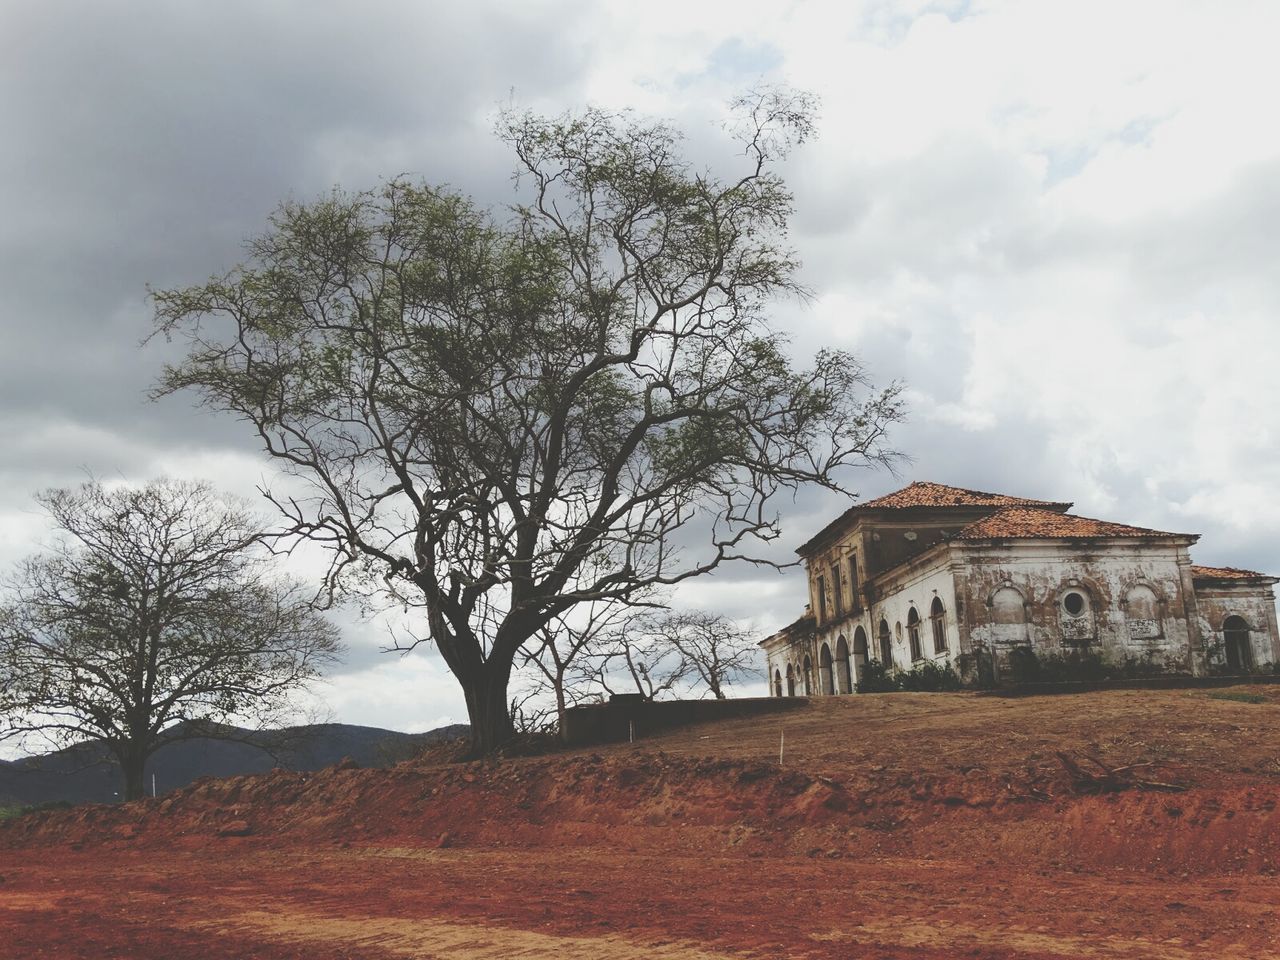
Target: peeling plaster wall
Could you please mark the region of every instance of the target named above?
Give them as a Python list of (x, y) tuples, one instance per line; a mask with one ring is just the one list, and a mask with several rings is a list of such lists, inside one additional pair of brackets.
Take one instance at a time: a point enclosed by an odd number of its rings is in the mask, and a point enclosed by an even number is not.
[(1249, 626), (1249, 635), (1254, 664), (1259, 666), (1280, 661), (1280, 631), (1277, 627), (1275, 596), (1270, 588), (1249, 584), (1201, 584), (1196, 587), (1200, 628), (1210, 661), (1219, 665), (1225, 664), (1223, 624), (1232, 615), (1242, 617)]
[[(1198, 672), (1199, 628), (1187, 609), (1195, 610), (1195, 596), (1187, 594), (1189, 558), (1185, 547), (1150, 541), (1087, 543), (1037, 540), (1003, 545), (975, 544), (964, 547), (962, 596), (972, 645), (1004, 658), (1013, 646), (1029, 645), (1039, 654), (1078, 649), (1098, 652), (1109, 661), (1149, 657), (1171, 670)], [(1075, 591), (1087, 598), (1087, 613), (1073, 617), (1063, 605), (1066, 594)], [(1010, 614), (1013, 591), (1021, 596), (1025, 627), (1021, 629)], [(1147, 599), (1154, 597), (1154, 610), (1147, 609)]]
[[(907, 566), (894, 576), (877, 584), (882, 595), (873, 605), (866, 624), (875, 658), (879, 660), (879, 629), (882, 618), (888, 623), (892, 640), (893, 665), (901, 669), (910, 669), (927, 661), (955, 663), (962, 650), (962, 640), (957, 613), (956, 592), (957, 577), (951, 563), (950, 551), (938, 551), (934, 563)], [(930, 607), (935, 596), (941, 599), (944, 607), (943, 625), (947, 644), (946, 651), (935, 654), (930, 615)], [(912, 662), (908, 633), (908, 615), (914, 606), (920, 618), (921, 659)]]

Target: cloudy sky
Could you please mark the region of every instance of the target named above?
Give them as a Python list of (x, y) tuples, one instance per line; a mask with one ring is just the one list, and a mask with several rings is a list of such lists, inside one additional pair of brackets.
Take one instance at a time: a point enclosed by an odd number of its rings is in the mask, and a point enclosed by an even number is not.
[[(248, 495), (271, 471), (240, 425), (196, 410), (181, 396), (152, 404), (144, 396), (172, 347), (139, 344), (151, 328), (146, 288), (188, 285), (229, 268), (278, 202), (407, 172), (499, 205), (511, 201), (511, 158), (490, 133), (497, 108), (510, 103), (555, 112), (591, 105), (639, 110), (679, 125), (694, 156), (717, 135), (726, 99), (761, 80), (784, 82), (820, 95), (820, 133), (784, 169), (797, 197), (793, 234), (815, 301), (776, 309), (799, 355), (828, 343), (860, 352), (877, 378), (908, 383), (912, 417), (894, 439), (913, 459), (898, 479), (878, 473), (853, 478), (868, 497), (916, 478), (1075, 502), (1081, 514), (1203, 535), (1196, 560), (1280, 573), (1280, 449), (1274, 420), (1280, 402), (1280, 126), (1274, 122), (1280, 8), (1273, 3), (989, 2), (480, 3), (266, 0), (80, 2), (0, 0), (0, 565), (27, 554), (46, 533), (31, 492), (97, 475), (111, 480), (190, 475)], [(384, 627), (345, 616), (349, 661), (321, 693), (337, 720), (415, 730), (466, 717), (459, 693), (436, 655), (387, 656)], [(800, 576), (726, 572), (683, 597), (769, 628), (794, 618), (804, 601)], [(827, 495), (780, 504), (788, 545), (798, 545), (843, 506)]]

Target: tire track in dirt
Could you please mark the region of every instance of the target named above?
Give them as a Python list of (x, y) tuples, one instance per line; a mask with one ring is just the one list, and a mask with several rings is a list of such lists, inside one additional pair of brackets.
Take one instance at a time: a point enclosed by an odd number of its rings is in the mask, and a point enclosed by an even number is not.
[(294, 943), (349, 944), (356, 947), (381, 949), (392, 955), (412, 957), (416, 960), (738, 960), (742, 955), (712, 953), (693, 945), (673, 943), (638, 943), (613, 936), (595, 937), (564, 936), (504, 927), (489, 927), (481, 924), (449, 922), (432, 918), (340, 917), (299, 911), (293, 903), (281, 902), (273, 910), (245, 909), (242, 904), (226, 904), (219, 920), (195, 921), (190, 926)]

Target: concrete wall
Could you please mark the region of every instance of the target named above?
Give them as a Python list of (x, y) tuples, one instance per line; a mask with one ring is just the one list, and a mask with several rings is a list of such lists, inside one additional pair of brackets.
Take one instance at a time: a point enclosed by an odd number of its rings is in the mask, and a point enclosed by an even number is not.
[[(1029, 645), (1039, 654), (1071, 650), (1089, 650), (1113, 661), (1149, 657), (1172, 671), (1195, 672), (1200, 626), (1187, 613), (1195, 610), (1195, 596), (1188, 593), (1185, 572), (1189, 564), (1185, 547), (1152, 541), (1092, 543), (1013, 541), (1005, 545), (964, 545), (961, 590), (970, 643), (1003, 659), (1011, 647)], [(1087, 601), (1079, 616), (1067, 609), (1067, 596), (1075, 592)]]
[(1227, 618), (1234, 615), (1243, 618), (1249, 628), (1249, 635), (1254, 664), (1259, 666), (1280, 661), (1280, 631), (1277, 627), (1275, 597), (1270, 588), (1246, 584), (1201, 584), (1196, 589), (1200, 627), (1206, 650), (1217, 666), (1225, 663), (1223, 625)]
[(582, 745), (629, 741), (633, 731), (637, 740), (670, 728), (737, 717), (761, 715), (800, 708), (809, 704), (805, 698), (735, 698), (720, 700), (646, 701), (637, 695), (614, 696), (609, 702), (569, 708), (565, 715), (561, 738), (572, 745)]

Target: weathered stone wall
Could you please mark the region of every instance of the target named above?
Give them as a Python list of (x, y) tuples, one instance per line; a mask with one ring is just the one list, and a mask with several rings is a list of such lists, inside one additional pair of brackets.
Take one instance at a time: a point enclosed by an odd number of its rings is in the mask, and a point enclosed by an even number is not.
[(1086, 543), (1036, 541), (998, 546), (973, 544), (965, 547), (961, 597), (971, 644), (1005, 659), (1010, 648), (1028, 645), (1039, 654), (1073, 650), (1098, 652), (1108, 661), (1149, 658), (1170, 671), (1198, 672), (1199, 628), (1187, 611), (1195, 611), (1195, 597), (1188, 594), (1187, 570), (1189, 562), (1185, 548), (1150, 541)]
[(609, 702), (573, 707), (566, 710), (561, 736), (565, 742), (576, 745), (618, 742), (624, 742), (631, 738), (642, 739), (658, 731), (675, 727), (740, 717), (760, 715), (798, 708), (808, 704), (806, 699), (738, 698), (700, 700), (648, 701), (637, 695), (614, 696)]
[(1201, 584), (1196, 589), (1200, 628), (1207, 654), (1215, 665), (1224, 665), (1224, 624), (1228, 617), (1240, 616), (1248, 626), (1253, 664), (1259, 666), (1280, 661), (1280, 631), (1277, 627), (1274, 592), (1270, 588), (1244, 584)]

